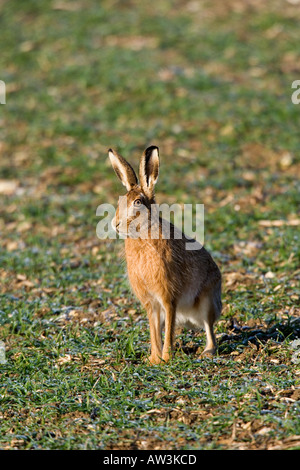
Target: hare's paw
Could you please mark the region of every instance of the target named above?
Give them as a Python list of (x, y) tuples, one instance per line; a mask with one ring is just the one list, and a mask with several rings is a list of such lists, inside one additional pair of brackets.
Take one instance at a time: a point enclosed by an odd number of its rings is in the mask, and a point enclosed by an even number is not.
[(164, 362), (169, 362), (171, 360), (172, 356), (173, 355), (169, 352), (165, 352), (165, 354), (164, 352), (162, 358)]
[(157, 365), (161, 363), (162, 362), (163, 362), (162, 358), (158, 355), (151, 354), (148, 359), (148, 361), (150, 364), (151, 365)]
[(211, 357), (215, 355), (217, 350), (216, 348), (207, 348), (209, 349), (205, 349), (202, 353), (201, 356)]

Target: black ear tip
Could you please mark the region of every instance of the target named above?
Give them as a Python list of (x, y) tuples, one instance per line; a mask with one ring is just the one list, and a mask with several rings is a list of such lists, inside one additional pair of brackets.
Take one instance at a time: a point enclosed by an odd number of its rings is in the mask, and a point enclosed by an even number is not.
[(109, 148), (108, 151), (108, 153), (113, 153), (113, 152), (112, 148)]
[(146, 150), (145, 153), (148, 158), (148, 156), (150, 157), (153, 151), (156, 150), (157, 150), (157, 154), (159, 155), (159, 148), (157, 146), (151, 145), (153, 146), (149, 146)]

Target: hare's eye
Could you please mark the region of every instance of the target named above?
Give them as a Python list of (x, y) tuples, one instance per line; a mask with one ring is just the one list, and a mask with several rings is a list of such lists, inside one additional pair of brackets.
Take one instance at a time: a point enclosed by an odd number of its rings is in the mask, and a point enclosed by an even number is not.
[(142, 204), (142, 203), (141, 199), (136, 199), (134, 202), (134, 206), (137, 207), (141, 206)]

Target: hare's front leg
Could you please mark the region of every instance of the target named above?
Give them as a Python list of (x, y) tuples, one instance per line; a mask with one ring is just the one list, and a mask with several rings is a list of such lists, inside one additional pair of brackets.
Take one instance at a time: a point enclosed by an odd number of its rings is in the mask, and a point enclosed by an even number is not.
[(151, 364), (159, 364), (162, 360), (162, 337), (161, 330), (160, 311), (160, 307), (157, 305), (147, 304), (147, 311), (150, 329), (151, 353), (149, 360)]
[(176, 307), (170, 303), (165, 304), (165, 337), (163, 349), (162, 358), (167, 363), (170, 359), (172, 354), (174, 338), (175, 323), (176, 315)]

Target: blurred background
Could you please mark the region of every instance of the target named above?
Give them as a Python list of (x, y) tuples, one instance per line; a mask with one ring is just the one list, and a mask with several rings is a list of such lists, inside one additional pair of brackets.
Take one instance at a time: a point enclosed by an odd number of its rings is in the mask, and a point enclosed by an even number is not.
[[(300, 77), (299, 29), (300, 3), (295, 0), (162, 1), (156, 4), (136, 1), (52, 0), (18, 2), (1, 0), (1, 32), (0, 79), (6, 83), (6, 104), (0, 105), (0, 174), (2, 270), (3, 289), (58, 287), (72, 282), (76, 284), (92, 276), (117, 278), (120, 273), (110, 258), (119, 257), (120, 244), (96, 238), (96, 207), (103, 202), (115, 203), (123, 190), (108, 161), (107, 148), (114, 147), (137, 168), (139, 156), (148, 144), (160, 146), (161, 170), (157, 192), (158, 202), (204, 203), (206, 217), (205, 240), (221, 265), (229, 288), (249, 276), (267, 275), (272, 280), (277, 272), (291, 275), (298, 259), (299, 193), (300, 158), (299, 153), (299, 125), (300, 107), (291, 102), (292, 82)], [(81, 268), (66, 279), (57, 280), (62, 265)]]

